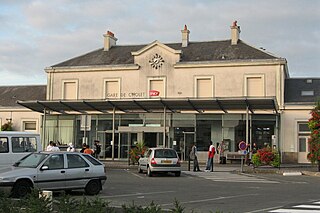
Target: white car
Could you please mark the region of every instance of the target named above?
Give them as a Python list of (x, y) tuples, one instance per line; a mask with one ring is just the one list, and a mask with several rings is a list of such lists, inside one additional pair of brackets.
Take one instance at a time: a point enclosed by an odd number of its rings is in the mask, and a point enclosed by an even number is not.
[(10, 191), (13, 197), (22, 197), (32, 190), (30, 188), (38, 188), (42, 190), (66, 190), (68, 191), (78, 189), (84, 189), (87, 195), (96, 195), (102, 190), (102, 186), (105, 182), (107, 178), (105, 172), (105, 168), (104, 164), (90, 155), (76, 152), (40, 152), (36, 153), (31, 153), (20, 160), (10, 167), (0, 169), (0, 189), (5, 189), (6, 191)]
[(149, 150), (145, 152), (145, 155), (140, 158), (138, 163), (138, 172), (141, 173), (144, 171), (147, 171), (147, 176), (151, 177), (153, 173), (162, 172), (170, 172), (174, 173), (177, 177), (181, 175), (181, 167), (180, 160), (177, 153), (174, 149), (168, 148), (150, 148)]

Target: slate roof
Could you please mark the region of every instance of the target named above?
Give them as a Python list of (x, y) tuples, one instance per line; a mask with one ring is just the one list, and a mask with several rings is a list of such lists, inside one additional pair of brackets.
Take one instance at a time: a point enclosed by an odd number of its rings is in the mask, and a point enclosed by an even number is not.
[(46, 85), (37, 85), (35, 86), (0, 86), (0, 107), (21, 107), (21, 105), (17, 104), (17, 100), (46, 100)]
[[(290, 78), (285, 80), (285, 103), (310, 103), (314, 104), (316, 101), (320, 100), (320, 79), (318, 78)], [(314, 91), (314, 96), (302, 96), (301, 93), (303, 91)], [(307, 83), (307, 80), (312, 80), (312, 83)]]
[[(181, 62), (213, 61), (239, 60), (262, 59), (278, 59), (278, 58), (261, 50), (248, 45), (239, 39), (238, 45), (231, 45), (231, 40), (225, 40), (221, 41), (195, 42), (190, 42), (187, 47), (181, 47), (181, 43), (164, 44), (176, 50), (182, 50)], [(134, 58), (131, 53), (139, 50), (148, 45), (148, 44), (144, 45), (113, 46), (109, 51), (104, 51), (102, 48), (54, 65), (51, 67), (83, 66), (106, 65), (126, 65), (134, 63)]]

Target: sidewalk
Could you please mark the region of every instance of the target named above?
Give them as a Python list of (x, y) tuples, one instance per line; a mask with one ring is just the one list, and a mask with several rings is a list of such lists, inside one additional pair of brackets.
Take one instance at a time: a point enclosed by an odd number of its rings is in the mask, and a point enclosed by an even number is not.
[[(284, 175), (285, 174), (296, 173), (300, 173), (304, 175), (312, 176), (316, 176), (320, 177), (320, 172), (317, 171), (318, 169), (317, 165), (305, 164), (282, 164), (280, 168), (276, 168), (268, 166), (262, 166), (257, 168), (253, 168), (252, 166), (243, 165), (242, 172), (247, 173), (272, 173)], [(129, 165), (128, 161), (120, 160), (101, 160), (104, 162), (107, 169), (109, 168), (128, 169), (137, 169), (137, 165)], [(231, 163), (233, 164), (214, 164), (214, 171), (221, 172), (241, 172), (241, 164)], [(181, 163), (183, 172), (188, 172), (189, 166), (187, 160)], [(200, 168), (203, 172), (206, 165), (200, 163)], [(191, 162), (190, 167), (191, 172), (193, 169), (193, 165)]]

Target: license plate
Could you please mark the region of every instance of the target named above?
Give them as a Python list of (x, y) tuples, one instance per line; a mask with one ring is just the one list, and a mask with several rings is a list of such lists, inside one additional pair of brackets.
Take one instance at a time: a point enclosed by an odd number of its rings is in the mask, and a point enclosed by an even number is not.
[(172, 163), (172, 161), (170, 160), (161, 160), (161, 163), (167, 163), (165, 164)]

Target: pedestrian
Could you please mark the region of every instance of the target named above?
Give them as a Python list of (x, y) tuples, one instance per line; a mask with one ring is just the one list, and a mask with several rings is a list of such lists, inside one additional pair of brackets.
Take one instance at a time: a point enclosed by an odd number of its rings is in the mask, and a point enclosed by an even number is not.
[(52, 152), (60, 151), (59, 147), (57, 146), (55, 142), (53, 142), (53, 147), (51, 149)]
[(101, 152), (101, 145), (99, 140), (95, 140), (94, 143), (95, 148), (94, 149), (94, 155), (96, 159), (99, 159), (99, 155)]
[(46, 147), (46, 151), (51, 151), (51, 150), (53, 146), (53, 141), (50, 141), (48, 146)]
[(84, 153), (84, 151), (86, 148), (86, 143), (83, 143), (82, 145), (82, 149), (79, 151), (82, 153)]
[(89, 145), (86, 145), (86, 148), (83, 152), (83, 153), (92, 155), (93, 157), (94, 152), (90, 147)]
[(75, 152), (75, 149), (72, 143), (69, 143), (67, 150), (67, 152)]
[(196, 143), (194, 142), (190, 152), (190, 155), (189, 155), (192, 160), (193, 158), (193, 164), (194, 168), (193, 169), (194, 172), (201, 171), (199, 167), (198, 159), (198, 155), (197, 150)]
[(213, 172), (213, 161), (215, 153), (215, 148), (212, 141), (210, 141), (210, 143), (208, 144), (210, 144), (208, 152), (208, 159), (206, 169), (205, 171), (208, 172), (210, 171)]

